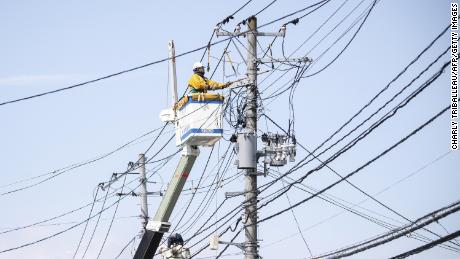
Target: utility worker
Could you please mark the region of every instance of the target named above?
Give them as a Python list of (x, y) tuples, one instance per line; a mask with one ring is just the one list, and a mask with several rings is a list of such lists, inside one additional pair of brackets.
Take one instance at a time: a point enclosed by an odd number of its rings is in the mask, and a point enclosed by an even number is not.
[(205, 71), (204, 69), (204, 65), (199, 62), (195, 62), (192, 67), (194, 74), (191, 76), (188, 82), (188, 86), (190, 91), (190, 93), (205, 93), (209, 90), (214, 90), (223, 89), (229, 86), (230, 86), (231, 82), (223, 84), (209, 79), (204, 76)]

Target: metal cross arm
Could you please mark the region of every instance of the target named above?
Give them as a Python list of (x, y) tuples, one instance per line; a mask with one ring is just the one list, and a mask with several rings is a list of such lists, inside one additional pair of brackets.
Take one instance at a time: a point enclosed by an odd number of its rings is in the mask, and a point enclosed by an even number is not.
[[(217, 37), (218, 36), (231, 36), (236, 37), (244, 35), (245, 36), (250, 33), (254, 33), (249, 31), (244, 32), (240, 32), (239, 25), (236, 30), (235, 28), (235, 32), (223, 31), (220, 30), (220, 26), (215, 29)], [(284, 24), (279, 31), (280, 32), (260, 32), (256, 30), (255, 34), (257, 35), (255, 36), (262, 36), (281, 37), (285, 37), (286, 31), (286, 27)]]
[(257, 59), (258, 64), (259, 63), (277, 63), (290, 62), (307, 63), (311, 63), (313, 60), (311, 58), (307, 57), (304, 57), (300, 58), (296, 58), (278, 59), (271, 58)]

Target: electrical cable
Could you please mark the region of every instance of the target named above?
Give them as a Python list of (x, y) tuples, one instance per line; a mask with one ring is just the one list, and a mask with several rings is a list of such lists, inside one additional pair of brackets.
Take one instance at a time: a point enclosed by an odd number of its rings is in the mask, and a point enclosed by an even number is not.
[[(304, 236), (301, 229), (297, 218), (293, 209), (291, 209), (291, 212), (297, 228), (306, 247), (308, 252), (309, 252), (310, 256), (312, 256), (312, 252), (309, 245), (308, 244), (305, 237)], [(286, 192), (285, 195), (289, 206), (292, 206), (291, 201), (288, 194)], [(283, 185), (284, 187), (284, 184)]]
[[(0, 105), (1, 106), (31, 99), (68, 90), (83, 86), (90, 84), (107, 79), (144, 68), (157, 64), (170, 60), (172, 58), (166, 58), (147, 63), (146, 64), (131, 68), (94, 79), (80, 83), (65, 87), (57, 89), (36, 94), (25, 97), (20, 98), (2, 102)], [(213, 46), (229, 40), (229, 38), (221, 40), (184, 52), (177, 55), (173, 58), (178, 58), (207, 48), (209, 46)]]
[[(0, 251), (0, 254), (3, 253), (19, 249), (33, 245), (42, 242), (60, 235), (77, 227), (96, 217), (117, 204), (117, 201), (108, 206), (102, 209), (97, 213), (88, 218), (83, 221), (73, 225), (63, 230), (53, 234), (37, 240), (30, 242), (14, 247)], [(2, 232), (5, 233), (22, 229), (33, 226), (59, 218), (70, 214), (80, 210), (89, 206), (93, 203), (92, 202), (73, 210), (59, 215), (49, 219), (38, 222), (25, 226)], [(107, 193), (104, 197), (104, 204), (105, 204)], [(120, 201), (121, 200), (128, 196), (120, 197)], [(163, 164), (164, 167), (169, 160)], [(131, 183), (137, 180), (131, 180), (130, 183)], [(112, 193), (112, 194), (116, 192), (116, 188)], [(137, 188), (141, 185), (139, 183), (136, 188)], [(153, 173), (148, 177), (150, 178)], [(102, 198), (97, 200), (100, 201)], [(107, 191), (108, 194), (108, 188)]]
[(281, 17), (269, 22), (264, 24), (260, 26), (258, 26), (258, 28), (262, 28), (267, 26), (284, 19), (294, 15), (298, 13), (302, 12), (316, 6), (320, 5), (320, 8), (329, 2), (331, 1), (329, 0), (322, 0), (299, 10)]
[[(89, 223), (89, 220), (87, 220), (85, 225), (81, 237), (79, 241), (76, 249), (73, 256), (73, 259), (75, 259), (75, 258), (77, 254), (84, 237), (85, 234)], [(90, 210), (88, 217), (89, 218), (91, 217), (93, 210), (94, 206), (96, 202), (99, 190), (100, 189), (98, 185), (96, 188), (96, 192), (94, 195), (94, 199), (92, 204)]]
[[(216, 176), (213, 181), (213, 184), (210, 185), (205, 197), (205, 199), (204, 197), (195, 211), (195, 212), (191, 214), (196, 216), (194, 218), (192, 217), (187, 220), (184, 224), (184, 225), (180, 227), (182, 233), (187, 233), (189, 229), (190, 230), (192, 226), (194, 226), (198, 219), (200, 219), (204, 214), (209, 207), (210, 202), (213, 198), (216, 192), (216, 191), (219, 187), (219, 174), (221, 171), (221, 169), (225, 162), (225, 159), (230, 148), (230, 143), (224, 155), (224, 159), (222, 159), (216, 174)], [(228, 166), (230, 163), (232, 156), (230, 155), (226, 162), (227, 164), (223, 167), (227, 169), (226, 170), (222, 171), (222, 175), (228, 170)], [(210, 192), (209, 198), (206, 201), (207, 194)], [(215, 184), (215, 188), (211, 191), (211, 187)], [(188, 228), (184, 226), (188, 224)], [(203, 208), (200, 207), (204, 204)], [(182, 228), (185, 227), (185, 229)]]
[[(82, 259), (85, 257), (88, 251), (92, 241), (95, 235), (95, 233), (99, 224), (102, 213), (97, 213), (98, 217), (96, 222), (89, 240), (84, 251), (83, 256), (82, 254)], [(105, 206), (107, 199), (108, 193), (109, 195), (109, 191), (110, 190), (106, 189), (106, 193), (102, 204), (101, 209), (100, 211), (104, 211)], [(89, 215), (86, 222), (89, 222), (89, 219), (93, 218), (90, 216)]]
[[(450, 61), (445, 63), (443, 67), (414, 92), (404, 100), (396, 107), (375, 123), (367, 130), (357, 137), (351, 142), (337, 152), (332, 156), (326, 160), (325, 164), (328, 164), (355, 145), (388, 119), (394, 116), (399, 110), (405, 106), (420, 93), (430, 85), (443, 73), (443, 69), (450, 63)], [(293, 185), (301, 182), (305, 180), (308, 176), (324, 167), (323, 164), (319, 166), (307, 172), (307, 173), (290, 185), (284, 190), (278, 190), (279, 193), (273, 198), (261, 205), (259, 209), (266, 206), (270, 203), (279, 198), (283, 194), (290, 190)], [(338, 183), (350, 177), (347, 176), (337, 182)], [(289, 170), (289, 172), (282, 175), (284, 176), (293, 172), (292, 170)], [(300, 168), (297, 166), (296, 170)], [(270, 183), (276, 182), (275, 180)]]
[[(395, 214), (409, 222), (412, 222), (412, 220), (403, 215), (377, 199), (373, 196), (366, 192), (365, 191), (349, 181), (349, 180), (343, 178), (343, 176), (326, 164), (320, 159), (315, 155), (307, 149), (297, 140), (296, 143), (298, 145), (303, 149), (308, 152), (309, 157), (311, 155), (322, 164), (336, 175), (341, 179), (344, 179), (344, 181), (363, 194), (381, 206)], [(287, 132), (269, 117), (267, 115), (263, 115), (280, 129), (286, 134), (287, 134)], [(440, 237), (440, 235), (428, 229), (424, 228), (424, 230), (430, 233), (439, 237)], [(457, 245), (458, 247), (458, 244), (454, 244)]]
[[(0, 254), (16, 250), (33, 245), (42, 242), (60, 235), (73, 229), (85, 223), (95, 217), (101, 214), (112, 207), (116, 205), (117, 202), (115, 202), (110, 205), (106, 207), (102, 210), (95, 214), (89, 218), (88, 218), (83, 221), (69, 227), (61, 231), (57, 232), (53, 234), (40, 239), (17, 246), (6, 249), (0, 251)], [(123, 196), (122, 199), (124, 198)]]
[[(160, 129), (161, 129), (160, 133), (156, 136), (156, 140), (160, 136), (166, 126), (166, 123), (162, 128), (158, 128), (146, 133), (141, 136), (126, 143), (112, 151), (88, 161), (78, 163), (53, 171), (54, 172), (44, 174), (27, 179), (22, 180), (17, 182), (22, 182), (32, 180), (30, 179), (35, 179), (50, 175), (52, 175), (38, 182), (31, 184), (18, 188), (1, 193), (0, 192), (0, 196), (8, 195), (16, 192), (26, 190), (39, 185), (53, 179), (54, 178), (68, 172), (86, 165), (88, 165), (103, 159), (119, 151), (128, 146), (132, 143)], [(152, 144), (147, 151), (151, 148)]]
[(456, 237), (460, 236), (460, 230), (454, 232), (432, 242), (416, 248), (412, 250), (406, 252), (390, 258), (391, 259), (396, 259), (405, 258), (412, 255), (417, 254), (421, 252), (432, 248), (435, 246), (451, 240), (456, 238)]
[[(391, 220), (402, 224), (402, 222), (398, 221), (376, 212), (370, 210), (365, 208), (358, 205), (364, 202), (365, 200), (362, 201), (357, 204), (347, 202), (354, 206), (350, 207), (336, 200), (341, 198), (338, 198), (323, 192), (323, 194), (316, 196), (326, 202), (336, 206), (344, 210), (340, 213), (336, 214), (312, 226), (317, 226), (326, 222), (342, 214), (347, 211), (366, 220), (382, 227), (386, 229), (390, 230), (397, 227), (396, 225), (389, 223), (365, 213), (354, 209), (354, 207), (358, 207), (362, 209), (370, 212), (379, 216), (384, 217)], [(318, 190), (301, 183), (301, 185), (311, 190), (311, 191), (305, 189), (300, 186), (294, 185), (295, 188), (311, 195), (313, 195), (320, 190)], [(426, 243), (433, 240), (419, 233), (415, 233), (409, 237)], [(453, 251), (459, 253), (460, 249), (453, 247), (449, 245), (443, 245), (442, 248)], [(301, 230), (300, 229), (298, 233), (302, 234), (302, 231), (313, 228), (309, 226), (309, 228)], [(282, 179), (282, 182), (289, 184), (292, 184), (286, 180)], [(276, 242), (284, 241), (286, 239), (282, 239)], [(293, 179), (287, 176), (288, 179), (294, 181)], [(276, 176), (268, 175), (271, 177), (276, 178)], [(290, 203), (289, 206), (293, 206)]]
[[(187, 211), (192, 203), (194, 198), (196, 194), (196, 192), (195, 191), (192, 195), (192, 196), (187, 204), (185, 209), (180, 218), (171, 232), (171, 233), (175, 233), (175, 231), (178, 227), (183, 219), (187, 212)], [(203, 172), (200, 177), (198, 183), (197, 188), (200, 187), (201, 182), (205, 173), (210, 160), (214, 150), (214, 146), (213, 146), (209, 154), (209, 156), (204, 167)]]
[[(107, 79), (127, 73), (131, 72), (147, 67), (170, 60), (170, 58), (164, 58), (135, 67), (117, 72), (94, 79), (90, 80), (80, 83), (61, 88), (40, 93), (20, 98), (2, 102), (0, 105), (1, 106), (27, 100), (52, 94), (64, 91), (83, 86)], [(225, 39), (214, 42), (179, 54), (174, 57), (177, 58), (199, 51), (215, 45), (219, 44), (228, 40), (233, 37), (230, 37)], [(261, 26), (259, 28), (263, 27), (276, 22), (283, 19), (301, 12), (320, 4), (325, 4), (331, 0), (323, 0), (321, 1), (302, 9), (290, 14), (284, 16)], [(244, 5), (241, 9), (245, 6)]]
[(115, 259), (119, 258), (130, 244), (133, 243), (137, 236), (134, 236), (134, 237), (130, 239), (130, 241), (124, 246), (120, 252), (115, 258)]
[[(249, 0), (230, 15), (228, 16), (216, 25), (217, 26), (228, 23), (230, 20), (234, 18), (233, 16), (237, 14), (239, 12), (251, 2), (253, 1), (251, 0)], [(206, 47), (200, 60), (200, 62), (202, 62), (204, 58), (206, 53), (209, 49), (211, 45), (211, 42), (215, 34), (216, 30), (213, 30), (212, 34), (208, 42), (207, 47)]]
[[(446, 33), (450, 25), (449, 25), (440, 33), (413, 59), (383, 88), (374, 96), (357, 112), (349, 119), (343, 124), (327, 139), (317, 148), (315, 150), (321, 147), (336, 135), (352, 121), (364, 111), (368, 107), (380, 96), (387, 90), (389, 89), (392, 84), (400, 78), (403, 74), (407, 72), (409, 68), (417, 62), (434, 44), (434, 43), (438, 41), (442, 35)], [(430, 67), (429, 65), (426, 70)], [(421, 76), (423, 74), (423, 73), (419, 75)]]
[[(226, 246), (222, 250), (215, 258), (217, 259), (221, 257), (226, 250), (227, 250), (230, 245), (231, 244), (226, 244)], [(232, 242), (237, 238), (240, 233), (241, 233), (242, 229), (240, 229), (232, 238), (230, 242)]]
[(337, 181), (311, 196), (296, 203), (294, 205), (280, 211), (264, 218), (256, 223), (261, 223), (275, 217), (280, 215), (292, 208), (294, 208), (300, 205), (322, 193), (332, 188), (336, 185), (345, 180), (342, 179), (347, 179), (357, 173), (377, 160), (384, 156), (398, 146), (406, 141), (411, 137), (417, 134), (421, 130), (438, 118), (450, 108), (450, 105), (443, 109), (424, 123), (396, 143), (391, 146), (381, 153), (365, 163), (361, 166), (345, 176), (344, 178)]
[(271, 2), (263, 8), (260, 10), (255, 14), (252, 16), (256, 16), (263, 12), (276, 2), (278, 0), (274, 0)]
[[(111, 229), (117, 212), (118, 211), (119, 203), (120, 205), (121, 196), (119, 196), (111, 221), (109, 225), (109, 227), (106, 234), (104, 238), (104, 240), (100, 249), (98, 253), (97, 259), (99, 259), (99, 258), (102, 253), (103, 249), (105, 245)], [(122, 193), (125, 186), (126, 180), (126, 175), (125, 175), (123, 183), (122, 184), (121, 191)]]
[[(340, 56), (351, 43), (354, 39), (366, 21), (376, 3), (379, 1), (375, 0), (367, 12), (364, 19), (355, 33), (344, 48), (341, 51), (329, 64), (313, 74), (304, 77), (303, 74), (306, 70), (311, 68), (311, 66), (307, 67), (303, 72), (299, 79), (295, 80), (294, 81), (291, 86), (283, 90), (279, 90), (283, 88), (282, 87), (273, 93), (268, 97), (264, 98), (264, 100), (272, 98), (277, 97), (296, 85), (301, 78), (304, 78), (309, 77), (321, 72), (337, 60)], [(361, 18), (358, 18), (337, 40), (318, 57), (315, 61), (316, 62), (327, 52), (346, 34), (354, 27)], [(362, 4), (364, 0), (363, 0), (351, 11), (327, 34), (323, 37), (315, 47), (323, 40), (334, 30), (358, 8)], [(264, 91), (273, 85), (273, 83), (267, 87), (262, 91)], [(305, 58), (309, 54), (311, 50), (305, 54)], [(279, 93), (275, 92), (279, 91)]]
[(355, 32), (351, 38), (345, 46), (338, 54), (335, 58), (331, 60), (328, 64), (319, 70), (313, 73), (306, 76), (307, 77), (311, 77), (320, 73), (326, 69), (336, 61), (344, 52), (349, 46), (356, 37), (359, 32), (368, 18), (369, 16), (376, 4), (379, 0), (374, 0), (374, 1), (371, 7), (356, 31)]
[(321, 258), (340, 258), (350, 256), (364, 251), (384, 244), (394, 240), (411, 233), (418, 229), (419, 229), (430, 224), (448, 216), (459, 211), (460, 209), (460, 200), (447, 206), (432, 212), (421, 217), (412, 223), (406, 225), (395, 229), (389, 232), (383, 234), (371, 239), (349, 247), (335, 251), (335, 252), (326, 254), (321, 256)]
[[(307, 37), (307, 39), (303, 41), (301, 45), (294, 50), (287, 58), (289, 58), (291, 57), (305, 44), (322, 28), (326, 25), (329, 21), (343, 6), (348, 0), (346, 0), (330, 15), (329, 16), (315, 31)], [(280, 68), (283, 64), (279, 64), (275, 70), (274, 70), (259, 83), (259, 85), (261, 84), (269, 78), (274, 72), (275, 71)], [(262, 93), (268, 89), (268, 88), (274, 84), (275, 83), (273, 83), (269, 85), (269, 86), (262, 90)], [(308, 54), (308, 53), (304, 55), (305, 56), (309, 55)], [(278, 79), (274, 81), (277, 81), (281, 78)], [(281, 75), (284, 76), (284, 75), (285, 74)]]
[[(327, 164), (335, 159), (339, 156), (345, 151), (349, 149), (357, 143), (361, 139), (369, 134), (377, 127), (385, 121), (391, 117), (394, 116), (397, 111), (404, 106), (417, 95), (427, 87), (431, 85), (442, 74), (445, 67), (447, 67), (450, 62), (447, 62), (442, 66), (440, 70), (436, 73), (414, 92), (410, 96), (404, 100), (395, 108), (382, 117), (379, 121), (375, 123), (367, 130), (357, 137), (351, 142), (344, 147), (338, 152), (328, 159), (325, 164)], [(305, 163), (305, 160), (310, 156), (307, 156), (300, 161), (287, 172), (282, 176), (290, 174), (308, 163), (314, 159), (311, 159)], [(339, 140), (328, 148), (316, 156), (319, 156), (337, 144), (341, 140)], [(260, 187), (268, 188), (266, 187), (271, 185), (276, 181), (272, 181)], [(360, 126), (356, 126), (348, 135), (354, 131)], [(415, 79), (404, 88), (404, 89), (413, 83), (416, 79)], [(378, 112), (374, 112), (375, 113), (365, 121), (367, 121)], [(316, 167), (315, 171), (320, 169), (324, 166), (321, 166), (317, 168)], [(312, 153), (316, 152), (319, 148), (318, 146)], [(416, 77), (416, 78), (420, 77), (423, 72)], [(399, 95), (403, 90), (396, 94)], [(342, 141), (345, 137), (345, 136), (341, 138)], [(382, 106), (379, 111), (384, 108)], [(305, 180), (305, 176), (301, 178)], [(396, 98), (395, 95), (392, 99)], [(385, 106), (390, 102), (388, 102), (384, 106)], [(363, 123), (359, 124), (362, 125)]]

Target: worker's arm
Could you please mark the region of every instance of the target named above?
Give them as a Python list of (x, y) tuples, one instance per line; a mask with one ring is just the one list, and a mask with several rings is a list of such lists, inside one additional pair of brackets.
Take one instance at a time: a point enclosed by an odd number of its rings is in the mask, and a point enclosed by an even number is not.
[(208, 78), (208, 82), (209, 88), (210, 90), (214, 90), (223, 89), (229, 86), (229, 85), (227, 82), (226, 84), (217, 82), (212, 80), (209, 80)]

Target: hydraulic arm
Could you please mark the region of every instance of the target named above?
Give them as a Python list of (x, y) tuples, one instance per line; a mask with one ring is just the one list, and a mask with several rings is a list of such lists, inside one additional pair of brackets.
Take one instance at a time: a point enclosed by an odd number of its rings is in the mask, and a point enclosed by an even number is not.
[(134, 257), (136, 259), (149, 259), (153, 258), (165, 232), (169, 231), (170, 224), (168, 221), (182, 190), (185, 183), (197, 157), (199, 154), (199, 148), (186, 145), (183, 149), (182, 155), (178, 165), (165, 193), (158, 209), (152, 221), (148, 223), (143, 236)]

